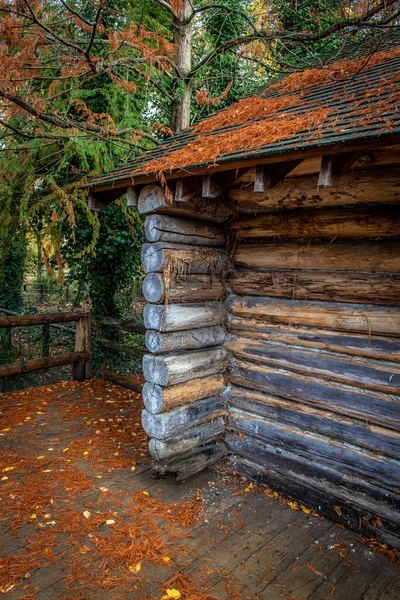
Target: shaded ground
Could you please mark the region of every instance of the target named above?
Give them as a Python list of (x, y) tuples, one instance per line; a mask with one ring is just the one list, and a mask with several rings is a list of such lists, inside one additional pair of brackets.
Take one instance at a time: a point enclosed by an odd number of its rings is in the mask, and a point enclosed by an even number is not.
[(184, 484), (177, 484), (172, 480), (155, 480), (151, 477), (146, 435), (140, 427), (141, 400), (137, 394), (98, 379), (82, 384), (67, 382), (0, 396), (0, 593), (11, 599), (109, 599), (168, 600), (260, 599), (271, 600), (359, 600), (395, 600), (400, 598), (400, 570), (383, 555), (375, 554), (351, 533), (299, 506), (274, 499), (272, 493), (232, 477), (223, 467), (204, 473)]

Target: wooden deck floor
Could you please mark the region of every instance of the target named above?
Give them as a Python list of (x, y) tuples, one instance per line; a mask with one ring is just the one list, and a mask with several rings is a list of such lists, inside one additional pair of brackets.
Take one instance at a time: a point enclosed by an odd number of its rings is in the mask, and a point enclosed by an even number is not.
[(140, 401), (138, 395), (100, 380), (83, 384), (60, 384), (0, 397), (0, 592), (10, 599), (105, 599), (132, 598), (143, 600), (174, 598), (185, 600), (243, 600), (248, 599), (283, 600), (400, 600), (400, 570), (385, 556), (373, 553), (350, 532), (268, 497), (263, 490), (233, 477), (223, 468), (208, 471), (183, 484), (176, 484), (172, 479), (154, 480), (151, 476), (146, 437), (140, 426)]

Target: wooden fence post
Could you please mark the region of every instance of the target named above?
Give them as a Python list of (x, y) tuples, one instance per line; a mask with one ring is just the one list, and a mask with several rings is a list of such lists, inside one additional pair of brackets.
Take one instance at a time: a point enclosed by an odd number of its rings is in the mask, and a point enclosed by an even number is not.
[[(91, 324), (90, 313), (89, 313), (78, 320), (76, 326), (75, 352), (90, 352), (90, 344)], [(90, 358), (87, 357), (73, 364), (73, 380), (78, 381), (85, 381), (91, 371), (87, 364), (90, 363)]]

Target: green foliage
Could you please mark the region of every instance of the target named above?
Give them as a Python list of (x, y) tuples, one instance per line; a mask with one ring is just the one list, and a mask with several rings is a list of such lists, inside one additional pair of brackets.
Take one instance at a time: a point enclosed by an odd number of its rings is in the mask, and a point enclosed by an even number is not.
[(4, 254), (2, 271), (0, 275), (0, 308), (18, 312), (22, 309), (22, 289), (25, 266), (26, 244), (24, 234), (15, 234), (12, 238)]
[(143, 240), (143, 226), (142, 221), (135, 209), (127, 208), (123, 201), (116, 201), (108, 206), (99, 213), (99, 231), (95, 253), (83, 253), (90, 241), (92, 234), (92, 228), (86, 214), (82, 213), (76, 223), (75, 230), (71, 230), (66, 219), (62, 225), (64, 237), (62, 252), (69, 269), (69, 278), (77, 284), (79, 298), (89, 297), (92, 303), (94, 314), (99, 314), (113, 316), (119, 316), (119, 310), (115, 295), (124, 289), (133, 278), (141, 276), (142, 270), (140, 259), (140, 253)]

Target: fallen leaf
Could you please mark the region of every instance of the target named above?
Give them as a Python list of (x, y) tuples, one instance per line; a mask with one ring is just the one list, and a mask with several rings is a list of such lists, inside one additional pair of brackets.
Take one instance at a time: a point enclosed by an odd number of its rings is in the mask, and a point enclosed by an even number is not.
[(83, 512), (84, 517), (87, 519), (89, 518), (91, 514), (90, 512), (86, 510), (86, 511)]
[(245, 494), (246, 493), (249, 493), (251, 491), (250, 488), (249, 489), (248, 487), (244, 489)]
[(108, 488), (104, 487), (100, 487), (100, 490), (103, 492), (107, 492), (108, 490)]
[(145, 491), (143, 491), (143, 494), (147, 496), (151, 495), (148, 493), (150, 492)]
[(163, 596), (161, 600), (170, 600), (168, 599), (178, 600), (181, 598), (181, 594), (178, 589), (172, 588), (166, 590), (166, 595)]
[(36, 519), (37, 517), (37, 515), (36, 514), (32, 514), (30, 518), (32, 519)]
[(37, 458), (39, 461), (39, 459), (43, 459), (46, 457), (43, 455), (39, 456)]
[(165, 556), (161, 558), (163, 559), (162, 560), (165, 562), (170, 562), (171, 559), (169, 558), (171, 557)]
[(108, 519), (106, 522), (107, 525), (111, 525), (115, 524), (115, 520), (112, 519)]
[(67, 447), (63, 449), (62, 452), (65, 452), (69, 450), (69, 447)]
[(89, 454), (89, 452), (88, 451), (84, 451), (83, 454), (85, 456)]
[(135, 565), (131, 565), (128, 567), (129, 571), (136, 574), (140, 571), (141, 567), (141, 562), (140, 562)]
[(2, 472), (8, 472), (13, 470), (16, 468), (13, 466), (9, 466), (11, 467), (7, 467), (3, 468)]
[(311, 509), (309, 509), (305, 507), (303, 507), (302, 510), (305, 514), (309, 514), (311, 513)]

